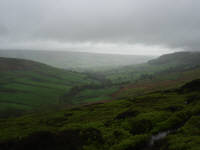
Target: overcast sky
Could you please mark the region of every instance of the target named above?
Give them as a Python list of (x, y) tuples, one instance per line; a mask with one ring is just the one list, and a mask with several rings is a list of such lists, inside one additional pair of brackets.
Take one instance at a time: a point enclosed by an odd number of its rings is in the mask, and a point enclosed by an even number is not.
[(29, 49), (60, 50), (83, 51), (133, 54), (137, 54), (158, 55), (170, 52), (183, 50), (194, 51), (200, 50), (200, 0), (113, 0), (0, 0), (0, 49)]

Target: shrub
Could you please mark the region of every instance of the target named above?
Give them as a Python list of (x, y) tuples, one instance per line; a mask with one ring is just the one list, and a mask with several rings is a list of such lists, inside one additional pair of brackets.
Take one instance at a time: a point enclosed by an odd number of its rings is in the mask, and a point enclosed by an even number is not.
[(149, 132), (152, 128), (152, 122), (150, 120), (144, 119), (134, 119), (136, 120), (132, 120), (130, 123), (130, 133), (134, 135), (137, 134), (141, 134)]
[(134, 110), (129, 110), (125, 111), (121, 113), (120, 113), (114, 118), (117, 120), (124, 119), (137, 116), (139, 112)]
[(129, 138), (125, 139), (121, 142), (120, 143), (115, 145), (111, 147), (111, 150), (138, 150), (143, 148), (147, 146), (149, 138), (149, 136), (147, 135), (136, 135), (134, 136), (133, 136)]
[(157, 126), (154, 130), (153, 132), (157, 132), (162, 131), (175, 129), (179, 128), (184, 125), (185, 122), (190, 118), (191, 114), (191, 112), (189, 111), (184, 110), (179, 112), (174, 113), (174, 115), (173, 115), (167, 120), (163, 122), (157, 124)]

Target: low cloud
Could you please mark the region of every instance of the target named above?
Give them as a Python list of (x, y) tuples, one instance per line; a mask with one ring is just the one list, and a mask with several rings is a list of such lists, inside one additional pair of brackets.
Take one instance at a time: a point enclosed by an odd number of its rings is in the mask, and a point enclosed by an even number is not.
[(153, 0), (149, 1), (143, 0), (100, 0), (58, 0), (60, 1), (52, 0), (15, 0), (0, 1), (0, 48), (12, 48), (35, 49), (62, 49), (78, 51), (106, 52), (113, 53), (148, 54), (162, 54), (167, 52), (183, 50), (192, 51), (198, 51), (200, 46), (199, 37), (200, 39), (200, 20), (199, 16), (200, 6), (200, 1), (194, 0), (180, 0), (176, 1), (170, 0)]

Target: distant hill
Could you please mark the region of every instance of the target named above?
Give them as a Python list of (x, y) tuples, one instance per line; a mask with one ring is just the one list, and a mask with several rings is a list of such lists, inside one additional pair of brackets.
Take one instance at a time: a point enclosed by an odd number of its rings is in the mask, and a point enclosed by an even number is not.
[[(88, 75), (84, 74), (55, 68), (44, 64), (22, 59), (6, 58), (0, 58), (0, 118), (2, 115), (6, 115), (18, 113), (28, 110), (38, 109), (42, 107), (53, 106), (58, 105), (61, 101), (61, 97), (69, 91), (72, 87), (77, 86), (81, 86), (91, 84), (100, 84), (97, 80), (89, 77)], [(65, 99), (65, 103), (67, 104), (71, 103), (69, 99)]]
[(200, 53), (198, 52), (177, 52), (179, 53), (175, 53), (163, 55), (158, 58), (154, 59), (151, 60), (146, 63), (135, 65), (131, 65), (115, 69), (112, 69), (106, 72), (104, 72), (104, 75), (113, 82), (116, 83), (127, 83), (134, 82), (137, 80), (143, 79), (152, 78), (153, 75), (158, 74), (161, 76), (163, 75), (167, 75), (169, 73), (178, 73), (191, 70), (198, 68), (200, 68)]
[(93, 70), (106, 69), (129, 65), (143, 63), (156, 57), (151, 56), (147, 56), (131, 55), (127, 55), (107, 54), (89, 53), (83, 52), (79, 52), (59, 51), (45, 51), (25, 50), (0, 50), (0, 57), (4, 57), (19, 58), (32, 60), (40, 62), (60, 68), (68, 69), (72, 69), (78, 71), (89, 70)]
[(51, 69), (53, 68), (44, 64), (35, 62), (33, 61), (22, 59), (8, 58), (0, 57), (0, 71), (26, 71), (30, 70), (34, 71), (38, 70), (41, 71), (43, 69)]
[(179, 52), (175, 53), (163, 55), (156, 59), (151, 60), (147, 63), (154, 65), (165, 65), (169, 64), (178, 65), (200, 65), (200, 52)]

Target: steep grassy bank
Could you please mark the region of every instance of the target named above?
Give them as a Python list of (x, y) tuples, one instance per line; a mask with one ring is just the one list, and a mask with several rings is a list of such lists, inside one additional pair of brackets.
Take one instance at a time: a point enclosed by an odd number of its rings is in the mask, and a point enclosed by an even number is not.
[(113, 94), (114, 99), (131, 98), (140, 95), (142, 95), (149, 92), (160, 90), (165, 90), (174, 88), (178, 88), (186, 83), (191, 81), (200, 77), (200, 68), (198, 67), (196, 68), (183, 71), (178, 71), (168, 72), (166, 73), (165, 71), (158, 73), (153, 74), (155, 75), (148, 76), (148, 75), (141, 77), (137, 80), (135, 82), (126, 84), (119, 90)]

